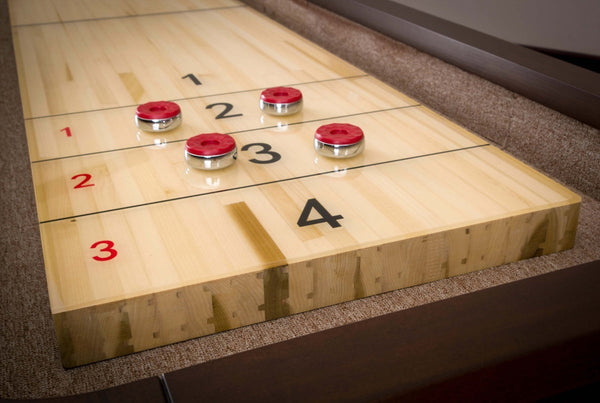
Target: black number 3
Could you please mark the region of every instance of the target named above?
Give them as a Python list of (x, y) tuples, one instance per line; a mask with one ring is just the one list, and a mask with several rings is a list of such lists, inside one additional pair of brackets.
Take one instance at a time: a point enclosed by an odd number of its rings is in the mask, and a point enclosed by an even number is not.
[(251, 143), (245, 145), (240, 151), (246, 151), (253, 147), (260, 147), (260, 150), (255, 152), (257, 155), (264, 154), (270, 155), (271, 158), (266, 160), (251, 159), (248, 161), (258, 164), (266, 164), (273, 163), (281, 159), (281, 155), (277, 152), (271, 151), (271, 145), (264, 143)]

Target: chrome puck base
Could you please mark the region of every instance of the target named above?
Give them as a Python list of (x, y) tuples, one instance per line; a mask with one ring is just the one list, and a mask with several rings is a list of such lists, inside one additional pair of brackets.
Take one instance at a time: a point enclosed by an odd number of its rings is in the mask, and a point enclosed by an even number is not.
[(181, 123), (182, 119), (181, 114), (179, 114), (171, 118), (165, 119), (154, 119), (150, 120), (139, 118), (136, 114), (135, 118), (136, 126), (140, 129), (147, 132), (162, 132), (172, 130), (178, 127)]
[(364, 149), (364, 139), (362, 139), (358, 142), (354, 144), (346, 145), (336, 145), (328, 144), (314, 138), (314, 147), (316, 152), (320, 155), (331, 158), (336, 158), (340, 159), (353, 157), (361, 153)]
[(259, 102), (259, 106), (262, 111), (270, 115), (281, 116), (285, 116), (294, 114), (302, 110), (303, 104), (302, 99), (296, 102), (288, 103), (270, 103), (260, 99)]
[(233, 148), (235, 149), (230, 152), (222, 155), (216, 156), (200, 156), (189, 153), (186, 149), (185, 154), (185, 158), (189, 166), (196, 169), (205, 170), (213, 170), (222, 169), (227, 167), (233, 164), (237, 158), (237, 148)]

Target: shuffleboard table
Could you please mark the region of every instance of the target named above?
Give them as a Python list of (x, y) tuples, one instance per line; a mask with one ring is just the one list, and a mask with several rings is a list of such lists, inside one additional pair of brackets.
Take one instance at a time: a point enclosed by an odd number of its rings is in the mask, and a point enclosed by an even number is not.
[[(581, 197), (488, 142), (240, 2), (232, 0), (91, 2), (10, 1), (14, 42), (51, 308), (64, 367), (73, 367), (310, 310), (570, 248), (575, 238)], [(193, 135), (218, 132), (234, 137), (238, 155), (232, 166), (217, 170), (198, 170), (185, 161), (185, 143)], [(314, 133), (319, 127), (335, 122), (361, 127), (365, 138), (365, 151), (351, 158), (329, 158), (314, 151)], [(136, 107), (151, 101), (173, 101), (181, 107), (182, 125), (169, 132), (146, 132), (135, 126)], [(303, 92), (303, 110), (287, 116), (268, 115), (258, 107), (261, 91), (278, 86), (292, 87)]]

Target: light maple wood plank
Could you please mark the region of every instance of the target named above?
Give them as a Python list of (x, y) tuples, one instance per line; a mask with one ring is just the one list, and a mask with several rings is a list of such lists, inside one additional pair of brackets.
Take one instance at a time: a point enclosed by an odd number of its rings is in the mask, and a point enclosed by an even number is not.
[(12, 25), (25, 25), (58, 23), (83, 20), (125, 17), (140, 15), (173, 13), (189, 11), (197, 11), (225, 7), (232, 7), (243, 6), (241, 2), (233, 0), (155, 0), (151, 1), (141, 0), (16, 0), (9, 0), (10, 17)]
[[(335, 256), (350, 251), (493, 221), (499, 221), (571, 204), (579, 199), (567, 191), (555, 188), (536, 172), (520, 165), (491, 146), (362, 168), (343, 177), (321, 175), (143, 206), (46, 223), (41, 225), (44, 242), (50, 244), (46, 260), (50, 283), (55, 283), (59, 292), (52, 305), (55, 312), (119, 298), (123, 295), (135, 297), (145, 292), (159, 292), (178, 285), (207, 281), (331, 255)], [(508, 262), (517, 258), (531, 233), (514, 232), (503, 232), (496, 245), (484, 244), (458, 258), (468, 260), (474, 256), (497, 253)], [(342, 214), (341, 228), (333, 228), (327, 223), (304, 227), (295, 226), (307, 199), (315, 198), (333, 215)], [(264, 253), (255, 246), (267, 236), (249, 236), (247, 229), (230, 208), (244, 202), (248, 216), (253, 215), (262, 227), (259, 233), (268, 235), (281, 253)], [(110, 240), (119, 254), (115, 259), (97, 262), (92, 257), (110, 255), (90, 245), (103, 240)], [(553, 231), (566, 233), (572, 217), (558, 216), (552, 224)], [(482, 176), (493, 185), (473, 191), (474, 185)], [(573, 240), (568, 237), (552, 240), (559, 246)], [(519, 177), (511, 176), (515, 163), (521, 170)], [(468, 199), (464, 197), (465, 188), (470, 191)], [(535, 187), (535, 191), (521, 191)]]
[[(20, 83), (25, 117), (30, 118), (131, 105), (163, 99), (178, 99), (277, 86), (283, 83), (298, 83), (359, 75), (361, 71), (295, 34), (274, 24), (262, 24), (261, 15), (246, 7), (210, 10), (197, 13), (186, 13), (118, 19), (95, 20), (62, 24), (23, 26), (13, 28), (15, 46), (19, 48), (17, 62), (22, 78)], [(197, 86), (189, 79), (182, 79), (189, 74), (194, 74), (202, 84)]]

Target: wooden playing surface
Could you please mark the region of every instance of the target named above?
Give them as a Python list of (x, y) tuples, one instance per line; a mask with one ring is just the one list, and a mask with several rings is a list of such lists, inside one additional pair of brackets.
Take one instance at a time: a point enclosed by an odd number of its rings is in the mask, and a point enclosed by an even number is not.
[[(64, 366), (71, 367), (367, 296), (569, 248), (575, 239), (580, 197), (471, 133), (237, 1), (75, 1), (21, 0), (9, 2), (16, 56), (51, 306)], [(189, 169), (184, 158), (185, 139), (203, 132), (229, 133), (237, 140), (238, 158), (234, 165), (218, 172)], [(361, 155), (344, 161), (317, 156), (311, 140), (317, 127), (332, 122), (357, 124), (365, 131), (366, 147)], [(173, 131), (155, 134), (138, 131), (133, 120), (137, 104), (159, 100), (177, 101), (182, 110), (183, 124)], [(274, 86), (292, 86), (303, 91), (304, 107), (300, 113), (286, 117), (265, 116), (257, 106), (261, 90)]]

